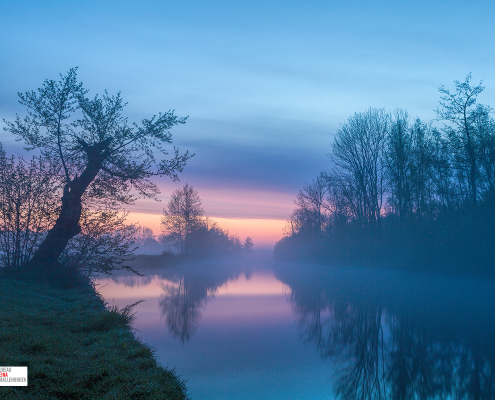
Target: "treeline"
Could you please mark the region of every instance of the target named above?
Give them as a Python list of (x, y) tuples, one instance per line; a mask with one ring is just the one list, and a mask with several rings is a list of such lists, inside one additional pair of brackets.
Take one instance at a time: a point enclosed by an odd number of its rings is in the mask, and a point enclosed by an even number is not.
[(217, 255), (231, 253), (251, 252), (254, 244), (249, 236), (243, 241), (236, 235), (231, 235), (208, 217), (204, 217), (204, 209), (198, 193), (193, 187), (186, 184), (182, 188), (175, 190), (172, 194), (166, 209), (164, 209), (161, 221), (162, 234), (159, 238), (160, 242), (176, 253), (186, 256), (194, 255), (199, 256)]
[[(27, 161), (21, 157), (7, 156), (0, 142), (0, 266), (8, 270), (21, 272), (45, 239), (50, 229), (54, 226), (60, 212), (60, 200), (63, 190), (63, 181), (56, 172), (56, 167), (46, 157), (36, 156)], [(110, 273), (115, 270), (122, 269), (133, 270), (127, 264), (132, 257), (137, 233), (137, 226), (126, 223), (127, 212), (121, 212), (119, 205), (108, 199), (92, 199), (87, 195), (80, 217), (80, 233), (69, 240), (58, 261), (66, 271), (76, 271), (86, 277), (99, 273)], [(77, 276), (68, 275), (66, 279), (77, 279)]]
[(130, 124), (123, 113), (126, 104), (119, 94), (112, 96), (106, 90), (102, 96), (88, 97), (88, 91), (77, 78), (77, 68), (72, 68), (57, 81), (48, 79), (36, 90), (18, 94), (20, 104), (27, 108), (27, 114), (22, 118), (18, 114), (13, 121), (4, 120), (4, 130), (23, 143), (25, 151), (35, 150), (37, 155), (31, 162), (9, 157), (0, 147), (0, 259), (3, 274), (22, 276), (43, 280), (65, 288), (89, 283), (89, 277), (96, 272), (108, 272), (122, 268), (133, 270), (126, 262), (132, 257), (133, 227), (126, 224), (123, 208), (132, 204), (140, 197), (155, 199), (160, 191), (153, 179), (159, 175), (176, 181), (192, 154), (179, 152), (176, 147), (171, 155), (167, 150), (172, 142), (171, 128), (186, 122), (187, 118), (178, 117), (171, 111), (156, 114), (149, 119), (142, 119), (140, 123)]
[[(90, 277), (95, 274), (106, 273), (121, 269), (134, 270), (128, 265), (138, 249), (142, 249), (141, 253), (169, 253), (185, 255), (210, 256), (232, 253), (250, 252), (254, 246), (250, 236), (243, 241), (236, 235), (231, 235), (208, 218), (203, 217), (204, 211), (198, 194), (189, 184), (174, 192), (162, 219), (163, 233), (157, 237), (151, 229), (126, 222), (128, 212), (122, 211), (119, 203), (108, 199), (95, 199), (85, 195), (85, 204), (81, 211), (80, 224), (81, 231), (69, 241), (58, 260), (64, 271), (78, 271), (71, 279), (78, 279), (77, 276)], [(55, 167), (43, 156), (34, 156), (28, 162), (21, 157), (7, 156), (0, 142), (0, 266), (12, 271), (22, 271), (46, 238), (49, 231), (55, 224), (60, 212), (60, 200), (63, 190), (63, 181), (54, 171)]]
[(493, 226), (495, 219), (495, 121), (490, 117), (491, 107), (477, 103), (477, 97), (484, 89), (481, 84), (472, 87), (470, 74), (463, 83), (455, 81), (455, 91), (440, 87), (441, 98), (435, 122), (425, 122), (418, 118), (411, 120), (406, 111), (398, 109), (391, 113), (381, 109), (372, 109), (352, 115), (336, 132), (329, 156), (332, 167), (304, 186), (295, 200), (296, 207), (289, 218), (284, 238), (276, 244), (275, 253), (278, 258), (310, 255), (320, 261), (363, 263), (390, 263), (396, 266), (409, 265), (417, 268), (434, 265), (439, 268), (488, 270), (493, 263), (495, 236)]
[[(23, 142), (27, 151), (35, 150), (37, 155), (28, 160), (21, 157), (8, 156), (0, 143), (0, 265), (2, 274), (28, 277), (47, 281), (62, 287), (69, 287), (87, 284), (92, 275), (122, 269), (134, 271), (130, 264), (142, 233), (138, 226), (126, 222), (126, 209), (140, 197), (155, 199), (160, 192), (153, 178), (160, 176), (176, 180), (191, 156), (187, 151), (181, 154), (176, 147), (170, 155), (166, 148), (172, 143), (171, 127), (185, 123), (187, 118), (179, 118), (171, 111), (157, 114), (150, 119), (143, 119), (140, 124), (129, 124), (123, 113), (125, 104), (119, 94), (87, 97), (88, 91), (77, 78), (77, 68), (72, 68), (57, 81), (48, 79), (35, 91), (19, 93), (19, 103), (27, 108), (27, 115), (22, 119), (18, 114), (13, 122), (5, 120), (3, 130)], [(249, 237), (242, 245), (240, 240), (199, 215), (181, 215), (174, 219), (172, 213), (167, 216), (173, 223), (166, 230), (164, 240), (179, 246), (181, 254), (201, 254), (220, 253), (224, 251), (249, 251), (253, 244)]]

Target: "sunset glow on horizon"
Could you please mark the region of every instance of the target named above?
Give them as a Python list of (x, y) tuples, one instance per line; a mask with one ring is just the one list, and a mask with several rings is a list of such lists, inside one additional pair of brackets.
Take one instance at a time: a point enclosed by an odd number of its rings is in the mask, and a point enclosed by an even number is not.
[(160, 222), (163, 208), (166, 208), (172, 192), (187, 183), (193, 186), (201, 198), (205, 216), (216, 222), (222, 229), (228, 230), (230, 235), (237, 235), (243, 240), (248, 236), (253, 239), (255, 248), (272, 248), (275, 243), (283, 237), (283, 229), (287, 223), (287, 219), (293, 208), (295, 194), (274, 191), (223, 187), (218, 182), (217, 187), (207, 186), (190, 178), (186, 171), (181, 177), (181, 182), (163, 181), (159, 183), (160, 192), (159, 201), (145, 199), (138, 199), (135, 205), (129, 207), (130, 213), (126, 222), (134, 223), (151, 228), (157, 236), (161, 234)]
[(0, 44), (2, 51), (0, 82), (0, 273), (2, 277), (3, 365), (29, 367), (29, 389), (25, 373), (20, 381), (1, 368), (6, 394), (43, 398), (160, 398), (211, 400), (340, 400), (352, 398), (495, 398), (495, 289), (495, 51), (495, 0), (462, 1), (442, 0), (393, 1), (163, 0), (130, 1), (5, 0), (0, 3)]
[[(180, 154), (194, 154), (178, 175), (180, 182), (172, 182), (169, 177), (153, 177), (161, 192), (158, 202), (142, 198), (129, 208), (129, 220), (151, 228), (157, 236), (160, 232), (160, 217), (173, 191), (188, 183), (198, 191), (206, 214), (231, 234), (253, 237), (255, 248), (270, 248), (284, 236), (282, 230), (294, 207), (294, 200), (301, 189), (321, 172), (331, 170), (330, 145), (339, 125), (354, 113), (371, 108), (406, 109), (412, 119), (420, 117), (426, 121), (436, 117), (439, 85), (448, 84), (472, 72), (473, 81), (483, 80), (486, 90), (483, 95), (486, 100), (494, 97), (493, 54), (482, 49), (491, 49), (493, 2), (482, 1), (477, 8), (443, 1), (412, 5), (393, 2), (307, 2), (303, 3), (199, 1), (171, 2), (123, 3), (112, 0), (94, 3), (21, 0), (3, 4), (1, 23), (4, 64), (0, 110), (7, 121), (25, 113), (25, 106), (19, 105), (17, 94), (37, 88), (46, 79), (53, 79), (77, 66), (79, 79), (92, 97), (107, 90), (110, 95), (121, 93), (126, 106), (123, 113), (130, 125), (171, 109), (179, 117), (187, 117), (187, 122), (173, 127), (170, 131), (173, 141), (167, 149), (171, 157), (176, 145)], [(3, 132), (1, 141), (8, 154), (23, 154), (22, 146), (13, 135)], [(451, 29), (451, 21), (461, 21), (466, 30)], [(476, 32), (476, 47), (465, 31)]]
[[(280, 219), (241, 218), (232, 218), (210, 217), (211, 220), (217, 222), (222, 229), (229, 231), (229, 234), (238, 236), (243, 240), (248, 236), (252, 238), (254, 242), (255, 248), (271, 248), (276, 242), (282, 238), (283, 229), (287, 222), (286, 220)], [(131, 223), (136, 223), (141, 226), (145, 226), (153, 230), (154, 234), (158, 236), (161, 232), (160, 222), (161, 214), (130, 212), (126, 222)]]

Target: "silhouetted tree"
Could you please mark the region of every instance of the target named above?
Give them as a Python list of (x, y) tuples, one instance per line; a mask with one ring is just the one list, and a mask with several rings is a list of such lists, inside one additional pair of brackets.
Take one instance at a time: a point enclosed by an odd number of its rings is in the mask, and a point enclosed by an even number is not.
[(459, 179), (462, 180), (467, 180), (469, 191), (468, 195), (472, 204), (476, 205), (479, 194), (478, 182), (480, 173), (479, 168), (479, 151), (481, 142), (479, 124), (489, 112), (489, 108), (476, 103), (477, 97), (485, 88), (480, 84), (474, 87), (470, 86), (471, 74), (469, 74), (464, 82), (454, 81), (455, 85), (455, 93), (452, 93), (442, 85), (439, 90), (443, 95), (440, 102), (441, 107), (436, 110), (437, 114), (439, 120), (444, 120), (448, 122), (444, 127), (444, 131), (447, 136), (449, 141), (450, 149), (454, 156), (454, 165), (457, 170)]
[(161, 221), (162, 234), (160, 239), (165, 246), (170, 243), (183, 255), (197, 255), (208, 256), (219, 255), (229, 253), (241, 253), (244, 249), (243, 244), (237, 235), (230, 235), (228, 231), (221, 228), (218, 224), (207, 217), (202, 217), (204, 213), (199, 195), (192, 186), (186, 184), (183, 188), (175, 190), (172, 194), (169, 202), (167, 208), (163, 210), (163, 215)]
[(306, 184), (297, 196), (295, 201), (296, 207), (290, 216), (286, 230), (287, 234), (301, 233), (308, 235), (320, 235), (325, 228), (328, 221), (328, 206), (326, 202), (327, 185), (326, 178), (321, 174), (309, 184)]
[[(0, 144), (0, 198), (0, 259), (6, 268), (19, 268), (28, 262), (55, 222), (59, 207), (60, 181), (52, 166), (41, 158), (35, 156), (29, 164), (21, 158), (7, 158)], [(116, 269), (133, 269), (123, 264), (131, 258), (135, 227), (125, 224), (127, 213), (120, 213), (106, 204), (102, 204), (104, 208), (90, 210), (84, 206), (80, 217), (81, 232), (70, 240), (58, 260), (65, 271), (77, 271), (88, 277), (96, 273), (109, 273)]]
[(228, 231), (221, 228), (216, 222), (212, 221), (208, 218), (202, 218), (193, 229), (189, 237), (189, 248), (190, 254), (206, 256), (220, 255), (230, 253), (240, 253), (245, 249), (240, 239), (237, 235), (230, 235)]
[(388, 201), (391, 206), (394, 213), (398, 215), (401, 222), (412, 215), (412, 192), (413, 156), (412, 149), (413, 145), (411, 131), (409, 126), (408, 115), (406, 111), (402, 110), (395, 110), (387, 143), (388, 147), (386, 154), (387, 169), (389, 180), (390, 197)]
[(101, 273), (112, 275), (112, 271), (123, 269), (137, 273), (128, 263), (133, 259), (133, 253), (135, 249), (136, 226), (124, 223), (128, 213), (120, 213), (115, 210), (93, 210), (83, 209), (81, 216), (81, 232), (69, 241), (59, 259), (60, 264), (67, 270), (78, 271), (87, 277)]
[(167, 208), (163, 210), (163, 215), (161, 221), (162, 231), (166, 238), (174, 243), (178, 248), (183, 256), (190, 253), (190, 245), (191, 233), (199, 227), (201, 223), (201, 217), (204, 213), (199, 195), (197, 191), (195, 191), (193, 187), (186, 184), (183, 188), (175, 190), (172, 194), (169, 202)]
[(39, 149), (42, 155), (55, 166), (63, 181), (63, 191), (57, 220), (26, 266), (31, 269), (47, 273), (56, 271), (57, 263), (69, 240), (81, 232), (80, 220), (84, 201), (88, 199), (127, 204), (131, 203), (135, 198), (129, 191), (136, 190), (139, 195), (154, 198), (158, 192), (157, 186), (149, 179), (155, 176), (168, 176), (175, 180), (189, 158), (189, 153), (180, 155), (176, 148), (171, 159), (157, 159), (157, 154), (168, 155), (164, 145), (172, 142), (172, 137), (168, 130), (175, 125), (185, 123), (186, 119), (176, 117), (171, 111), (143, 120), (140, 125), (130, 125), (122, 115), (124, 104), (119, 94), (111, 96), (106, 92), (101, 98), (96, 96), (92, 99), (86, 97), (87, 92), (77, 80), (75, 67), (58, 81), (46, 80), (38, 90), (19, 95), (21, 104), (27, 107), (29, 115), (22, 120), (18, 115), (15, 122), (6, 121), (5, 129), (24, 141), (27, 149)]
[(58, 209), (57, 188), (61, 185), (55, 173), (53, 166), (41, 157), (33, 157), (29, 163), (20, 158), (7, 157), (0, 142), (0, 259), (3, 265), (8, 268), (19, 268), (32, 257), (36, 249), (46, 236), (46, 232), (53, 226)]
[(356, 113), (345, 122), (337, 131), (332, 147), (332, 152), (329, 156), (335, 166), (331, 173), (333, 185), (340, 186), (340, 191), (346, 195), (354, 213), (354, 220), (364, 227), (379, 227), (381, 222), (381, 212), (386, 185), (385, 166), (385, 145), (390, 129), (390, 115), (382, 109), (371, 109), (361, 113)]
[[(442, 144), (439, 140), (439, 133), (417, 118), (413, 125), (409, 125), (407, 112), (402, 110), (396, 110), (389, 137), (387, 141), (387, 172), (389, 180), (389, 192), (388, 205), (392, 213), (398, 216), (402, 223), (413, 218), (420, 220), (427, 215), (433, 216), (439, 212), (435, 209), (440, 205), (437, 190), (451, 193), (451, 183), (448, 171), (450, 166), (448, 159), (442, 160), (447, 155), (442, 153)], [(437, 164), (438, 182), (440, 187), (434, 188), (434, 164)], [(439, 178), (446, 173), (446, 179)], [(434, 158), (438, 152), (439, 159)]]
[(251, 237), (248, 236), (245, 240), (243, 244), (243, 250), (246, 252), (252, 252), (254, 245), (254, 243)]
[(438, 202), (434, 184), (434, 164), (435, 160), (434, 156), (437, 143), (436, 137), (438, 136), (438, 131), (434, 130), (430, 125), (422, 122), (418, 117), (410, 128), (411, 144), (411, 202), (412, 212), (419, 221), (426, 216), (435, 214), (435, 209)]
[[(479, 150), (480, 184), (485, 202), (489, 199), (495, 198), (495, 122), (490, 116), (486, 107), (484, 111), (479, 113), (476, 123), (477, 132), (479, 137)], [(493, 204), (494, 200), (490, 200)]]
[[(322, 173), (324, 193), (312, 190), (318, 185), (306, 185), (297, 196), (295, 209), (291, 214), (282, 240), (275, 245), (275, 256), (292, 257), (299, 253), (309, 255), (316, 261), (363, 263), (388, 262), (400, 265), (418, 265), (419, 257), (438, 260), (437, 266), (455, 267), (477, 271), (490, 269), (494, 236), (488, 228), (495, 217), (495, 121), (490, 115), (491, 107), (476, 104), (477, 96), (485, 89), (480, 85), (472, 87), (469, 74), (464, 83), (455, 81), (456, 90), (453, 94), (442, 86), (440, 106), (437, 110), (438, 119), (446, 122), (441, 130), (417, 118), (412, 124), (406, 111), (398, 109), (391, 114), (381, 109), (370, 109), (352, 116), (337, 129), (329, 156), (332, 162), (331, 170)], [(325, 216), (325, 229), (319, 229), (321, 219), (317, 216)], [(317, 240), (313, 240), (318, 232), (323, 233)], [(382, 228), (382, 216), (387, 227)]]

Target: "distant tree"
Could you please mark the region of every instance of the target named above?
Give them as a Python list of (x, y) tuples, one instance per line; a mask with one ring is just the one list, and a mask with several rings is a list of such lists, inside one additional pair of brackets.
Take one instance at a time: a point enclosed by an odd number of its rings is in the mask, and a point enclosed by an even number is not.
[(140, 125), (130, 125), (122, 115), (124, 104), (119, 94), (111, 96), (106, 92), (101, 98), (96, 96), (92, 99), (86, 97), (87, 92), (77, 80), (75, 67), (58, 81), (46, 80), (38, 90), (19, 95), (21, 104), (27, 107), (29, 115), (22, 120), (18, 115), (14, 122), (5, 121), (5, 130), (12, 133), (26, 143), (26, 149), (39, 149), (43, 157), (50, 161), (63, 181), (63, 192), (56, 221), (28, 263), (28, 268), (46, 273), (55, 271), (59, 258), (72, 238), (81, 232), (80, 220), (84, 201), (97, 201), (130, 204), (135, 198), (130, 191), (134, 190), (140, 195), (153, 198), (158, 192), (158, 187), (149, 179), (155, 176), (168, 176), (175, 180), (190, 156), (187, 152), (181, 156), (176, 148), (171, 159), (157, 159), (157, 154), (168, 155), (164, 145), (172, 142), (172, 137), (168, 130), (175, 125), (185, 123), (186, 118), (178, 118), (170, 111), (142, 121)]
[(151, 240), (155, 240), (155, 236), (152, 229), (148, 227), (137, 226), (136, 231), (136, 243), (140, 245), (144, 245), (146, 242)]
[(150, 227), (137, 226), (135, 240), (137, 245), (136, 249), (135, 254), (142, 254), (155, 255), (163, 253), (164, 249), (159, 242), (160, 239), (156, 237), (152, 229), (148, 228)]
[(189, 236), (189, 254), (208, 256), (237, 253), (244, 251), (244, 246), (240, 239), (237, 235), (230, 235), (228, 230), (223, 229), (215, 222), (206, 217), (207, 218), (201, 218), (192, 231)]
[(172, 194), (169, 202), (167, 208), (163, 210), (163, 215), (161, 221), (161, 227), (165, 238), (173, 242), (177, 247), (182, 255), (186, 255), (190, 253), (190, 243), (191, 235), (201, 224), (201, 216), (205, 213), (198, 193), (193, 187), (186, 184), (183, 188), (175, 190)]
[(230, 236), (229, 240), (231, 245), (231, 250), (238, 253), (242, 251), (243, 249), (243, 245), (239, 236), (234, 234), (235, 235)]
[(436, 111), (438, 119), (447, 121), (443, 129), (448, 139), (450, 149), (454, 156), (455, 167), (461, 180), (465, 179), (468, 184), (469, 192), (468, 197), (472, 204), (476, 205), (479, 196), (479, 192), (478, 184), (480, 176), (480, 168), (479, 154), (481, 143), (480, 130), (479, 123), (482, 122), (490, 111), (489, 107), (478, 104), (476, 105), (477, 97), (484, 89), (481, 81), (479, 85), (472, 87), (470, 83), (471, 79), (471, 74), (469, 74), (464, 82), (454, 81), (455, 85), (455, 92), (453, 93), (441, 86), (438, 91), (442, 94), (440, 102), (440, 106)]
[(243, 244), (243, 250), (248, 253), (253, 251), (254, 243), (251, 237), (248, 236), (245, 240)]

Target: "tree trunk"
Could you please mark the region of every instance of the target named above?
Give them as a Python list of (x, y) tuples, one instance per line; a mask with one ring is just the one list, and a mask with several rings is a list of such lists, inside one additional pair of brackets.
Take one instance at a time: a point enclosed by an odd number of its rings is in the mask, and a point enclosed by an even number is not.
[(62, 206), (60, 214), (55, 224), (39, 247), (36, 251), (33, 257), (26, 265), (27, 269), (49, 274), (54, 272), (58, 260), (70, 239), (80, 233), (81, 229), (79, 222), (82, 209), (81, 196), (78, 196), (77, 193), (65, 189), (62, 198)]
[(101, 144), (99, 146), (89, 147), (86, 149), (88, 157), (88, 162), (80, 177), (77, 176), (65, 185), (62, 199), (62, 205), (60, 213), (53, 227), (48, 232), (47, 236), (35, 252), (32, 259), (28, 261), (25, 267), (29, 270), (44, 275), (53, 276), (60, 273), (58, 264), (58, 260), (70, 240), (81, 232), (81, 228), (79, 224), (82, 208), (82, 197), (85, 191), (102, 168), (105, 157)]

